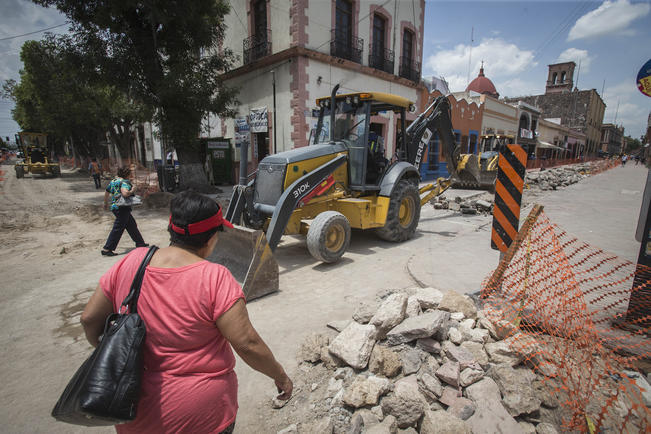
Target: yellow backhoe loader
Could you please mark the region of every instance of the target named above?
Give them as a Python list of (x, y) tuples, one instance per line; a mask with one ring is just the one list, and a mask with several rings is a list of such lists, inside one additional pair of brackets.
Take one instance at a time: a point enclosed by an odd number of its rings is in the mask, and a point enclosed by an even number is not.
[(60, 166), (58, 162), (51, 162), (48, 157), (47, 134), (27, 132), (19, 132), (16, 136), (16, 141), (24, 156), (24, 160), (15, 164), (16, 178), (23, 178), (25, 173), (40, 174), (49, 174), (55, 177), (60, 176)]
[[(351, 228), (374, 230), (383, 241), (398, 242), (410, 239), (416, 230), (422, 205), (449, 187), (450, 179), (439, 178), (436, 182), (419, 188), (419, 166), (433, 133), (437, 131), (454, 172), (458, 158), (450, 120), (449, 101), (444, 97), (438, 98), (406, 128), (406, 114), (414, 105), (408, 100), (399, 96), (374, 92), (337, 94), (338, 84), (331, 95), (317, 100), (320, 111), (315, 133), (309, 146), (267, 156), (260, 162), (254, 178), (248, 182), (245, 171), (247, 150), (241, 148), (240, 185), (235, 187), (225, 217), (237, 226), (233, 229), (226, 229), (208, 260), (226, 265), (241, 283), (247, 299), (252, 299), (278, 290), (278, 266), (272, 254), (283, 235), (307, 235), (307, 246), (311, 255), (319, 261), (330, 263), (339, 260), (350, 244)], [(380, 141), (370, 129), (371, 117), (390, 110), (397, 115), (399, 132), (394, 154), (390, 160), (385, 157)]]
[(475, 188), (493, 191), (497, 175), (499, 151), (508, 144), (514, 144), (514, 137), (511, 135), (501, 135), (492, 134), (480, 136), (479, 154), (461, 154), (456, 169), (456, 175), (452, 179), (452, 184), (454, 187), (467, 188)]

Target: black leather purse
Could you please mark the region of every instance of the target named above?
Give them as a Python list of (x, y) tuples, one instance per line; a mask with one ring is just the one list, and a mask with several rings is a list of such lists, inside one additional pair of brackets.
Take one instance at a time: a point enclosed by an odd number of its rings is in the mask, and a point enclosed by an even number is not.
[(52, 416), (59, 421), (84, 426), (105, 426), (128, 422), (135, 419), (139, 397), (143, 366), (143, 346), (146, 333), (145, 324), (137, 312), (137, 303), (146, 266), (158, 248), (152, 245), (140, 266), (133, 280), (129, 293), (122, 303), (119, 313), (115, 313), (108, 316), (99, 344), (92, 354), (81, 366), (70, 381), (52, 411)]

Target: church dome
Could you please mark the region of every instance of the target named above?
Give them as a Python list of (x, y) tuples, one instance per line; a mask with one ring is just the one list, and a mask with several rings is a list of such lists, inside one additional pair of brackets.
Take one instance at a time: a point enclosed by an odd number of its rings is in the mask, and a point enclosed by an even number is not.
[(470, 83), (466, 89), (466, 92), (473, 91), (482, 94), (487, 94), (495, 98), (499, 98), (499, 94), (491, 80), (486, 77), (485, 78), (483, 66), (480, 69), (479, 75)]

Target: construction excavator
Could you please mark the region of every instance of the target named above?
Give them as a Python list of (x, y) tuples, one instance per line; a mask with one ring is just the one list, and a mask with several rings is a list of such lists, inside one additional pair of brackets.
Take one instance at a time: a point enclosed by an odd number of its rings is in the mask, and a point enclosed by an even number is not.
[[(248, 301), (278, 290), (278, 265), (273, 254), (283, 235), (307, 235), (307, 249), (316, 260), (329, 263), (339, 260), (349, 246), (352, 228), (374, 230), (381, 240), (399, 242), (411, 239), (419, 222), (421, 206), (450, 187), (450, 178), (439, 178), (435, 182), (419, 188), (419, 167), (431, 137), (436, 132), (444, 145), (450, 167), (455, 171), (459, 155), (455, 145), (450, 116), (450, 106), (447, 98), (439, 97), (407, 127), (406, 113), (414, 108), (412, 102), (400, 96), (376, 92), (337, 94), (338, 84), (330, 96), (317, 99), (319, 117), (310, 145), (267, 156), (259, 162), (258, 169), (250, 181), (245, 173), (247, 149), (241, 149), (240, 185), (235, 185), (225, 217), (236, 226), (220, 235), (218, 243), (208, 259), (226, 266), (241, 284)], [(398, 117), (395, 152), (390, 160), (386, 158), (381, 141), (370, 128), (371, 117), (391, 111)]]
[(493, 191), (498, 171), (498, 159), (500, 151), (507, 145), (515, 143), (514, 136), (510, 135), (487, 134), (480, 137), (479, 154), (461, 154), (456, 169), (456, 175), (452, 179), (452, 184), (454, 187), (467, 188), (474, 188)]

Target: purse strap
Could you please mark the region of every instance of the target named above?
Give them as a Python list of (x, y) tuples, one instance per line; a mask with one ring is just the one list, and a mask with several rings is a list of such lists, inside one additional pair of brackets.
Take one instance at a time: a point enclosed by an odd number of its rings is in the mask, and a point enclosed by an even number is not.
[(130, 313), (137, 313), (137, 304), (140, 293), (142, 283), (144, 276), (145, 270), (155, 252), (159, 249), (154, 245), (149, 248), (149, 249), (145, 257), (139, 267), (131, 285), (129, 294), (125, 298), (121, 304), (120, 311), (122, 311), (122, 308), (128, 307)]

